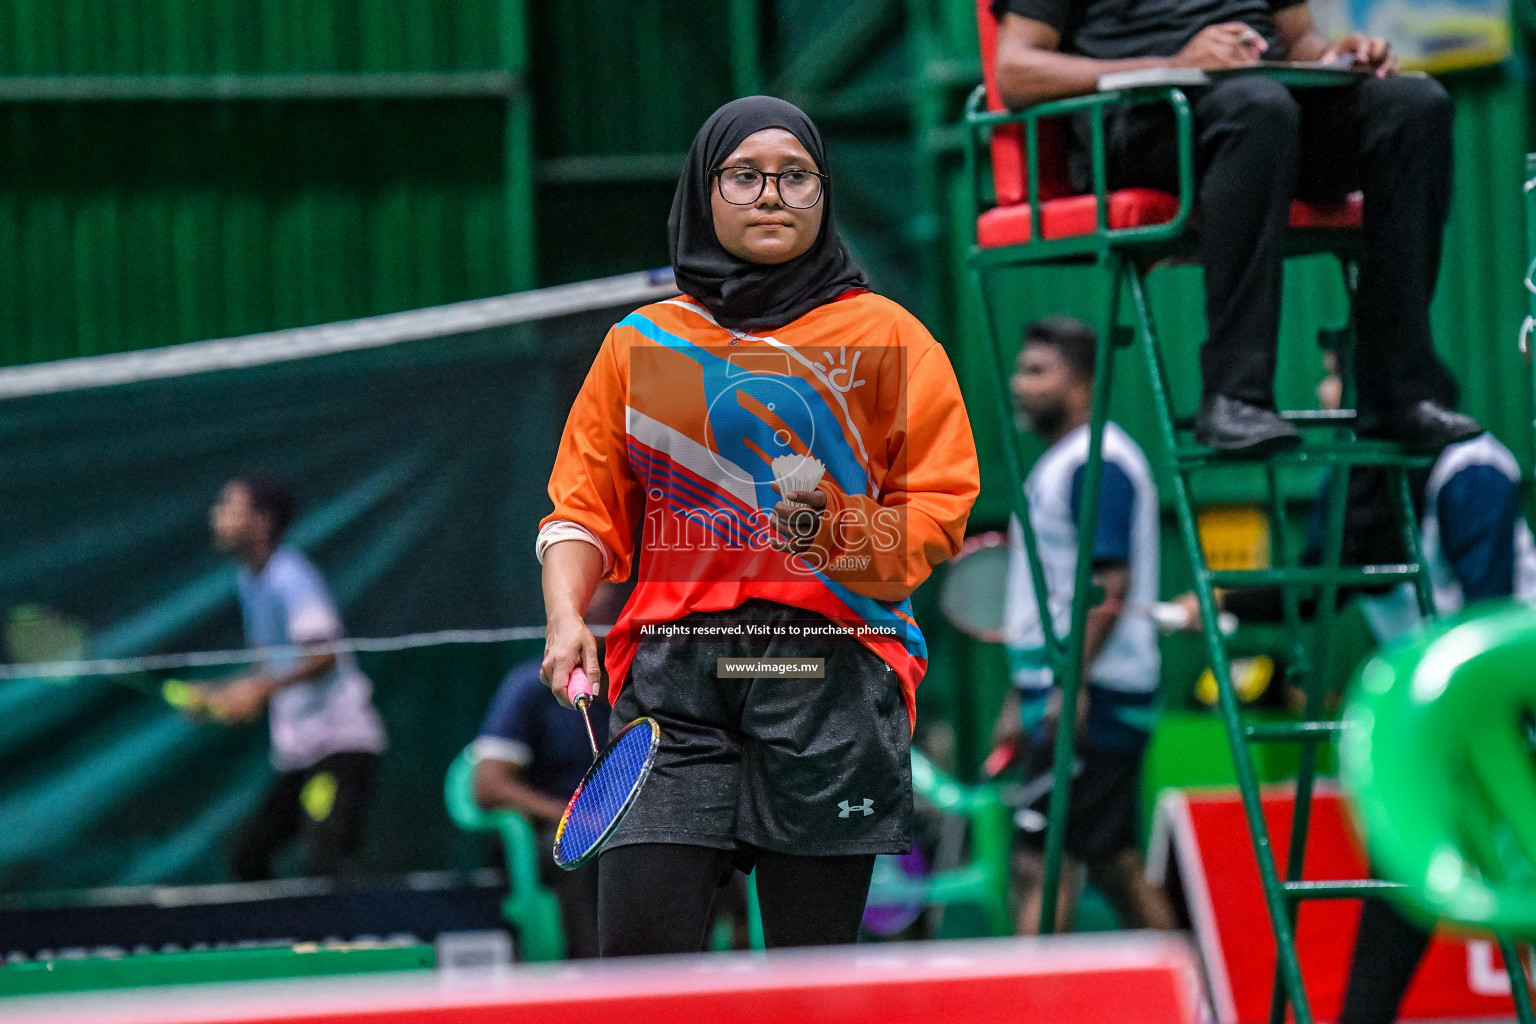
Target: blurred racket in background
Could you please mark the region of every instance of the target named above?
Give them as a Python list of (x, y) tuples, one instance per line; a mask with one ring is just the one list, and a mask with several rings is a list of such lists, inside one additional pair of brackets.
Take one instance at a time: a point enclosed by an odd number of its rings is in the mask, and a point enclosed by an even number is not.
[[(945, 563), (940, 595), (940, 607), (947, 620), (964, 634), (987, 643), (1002, 643), (1007, 641), (1006, 601), (1010, 554), (1007, 532), (987, 531), (967, 538), (956, 556)], [(1185, 604), (1177, 601), (1124, 606), (1122, 616), (1150, 617), (1161, 632), (1168, 633), (1198, 628), (1198, 621)], [(981, 766), (985, 778), (995, 778), (1017, 764), (1023, 752), (1020, 742), (1016, 739), (996, 745)], [(1237, 616), (1222, 611), (1217, 624), (1224, 635), (1231, 635), (1239, 626)]]
[[(966, 635), (985, 642), (1000, 643), (1006, 640), (1005, 608), (1010, 554), (1007, 535), (1005, 531), (988, 531), (967, 538), (956, 556), (944, 563), (944, 578), (941, 586), (940, 607), (947, 620)], [(1197, 628), (1197, 621), (1180, 602), (1154, 602), (1149, 604), (1125, 606), (1121, 615), (1150, 617), (1162, 633)], [(1236, 615), (1223, 611), (1218, 623), (1223, 635), (1231, 635), (1239, 626)]]

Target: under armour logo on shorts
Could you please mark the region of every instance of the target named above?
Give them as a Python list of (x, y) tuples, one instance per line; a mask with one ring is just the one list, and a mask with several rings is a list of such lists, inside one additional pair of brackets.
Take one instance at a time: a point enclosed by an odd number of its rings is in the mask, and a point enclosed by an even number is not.
[(860, 805), (851, 804), (846, 800), (840, 801), (839, 805), (840, 809), (839, 818), (848, 818), (852, 812), (859, 812), (866, 816), (873, 815), (873, 799), (865, 798)]

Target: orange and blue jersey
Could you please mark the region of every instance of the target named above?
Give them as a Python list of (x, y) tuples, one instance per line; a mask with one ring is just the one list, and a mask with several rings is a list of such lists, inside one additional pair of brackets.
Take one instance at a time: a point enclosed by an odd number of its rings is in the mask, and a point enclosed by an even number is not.
[[(685, 296), (643, 307), (610, 329), (569, 416), (548, 489), (555, 509), (541, 524), (541, 544), (576, 533), (603, 548), (606, 576), (626, 580), (638, 555), (638, 585), (607, 641), (607, 669), (614, 697), (622, 687), (642, 629), (700, 611), (728, 610), (756, 597), (823, 615), (880, 656), (898, 674), (909, 715), (928, 659), (908, 597), (937, 564), (957, 552), (980, 481), (969, 420), (947, 354), (917, 320), (891, 300), (858, 290), (770, 333), (748, 334), (722, 328), (702, 306)], [(768, 513), (779, 499), (770, 463), (780, 455), (813, 455), (827, 468), (818, 488), (828, 500), (819, 530), (806, 553), (792, 556), (771, 547)]]

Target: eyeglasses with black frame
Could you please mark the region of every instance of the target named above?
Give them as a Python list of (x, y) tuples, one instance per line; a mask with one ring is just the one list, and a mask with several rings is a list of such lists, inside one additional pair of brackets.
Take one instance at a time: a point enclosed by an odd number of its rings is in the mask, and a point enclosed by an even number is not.
[(792, 169), (779, 172), (764, 172), (748, 165), (720, 167), (714, 171), (720, 194), (725, 201), (734, 205), (749, 205), (757, 202), (765, 190), (768, 178), (774, 179), (777, 193), (782, 203), (789, 208), (804, 209), (814, 207), (819, 201), (828, 178), (822, 173), (800, 169)]

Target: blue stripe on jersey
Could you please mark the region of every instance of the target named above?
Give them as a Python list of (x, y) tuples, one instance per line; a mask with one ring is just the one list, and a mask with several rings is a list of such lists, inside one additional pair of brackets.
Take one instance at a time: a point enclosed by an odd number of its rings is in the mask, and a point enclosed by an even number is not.
[[(648, 492), (654, 488), (663, 492), (663, 498), (669, 508), (681, 515), (691, 512), (720, 512), (733, 522), (738, 532), (736, 542), (740, 543), (755, 531), (739, 507), (683, 475), (669, 459), (649, 455), (632, 441), (629, 446), (630, 461), (640, 472), (644, 486)], [(697, 503), (690, 508), (671, 498), (678, 492)]]
[(895, 636), (903, 641), (909, 654), (917, 658), (928, 658), (925, 638), (918, 626), (896, 616), (895, 611), (912, 617), (910, 598), (895, 605), (859, 594), (819, 572), (815, 577), (852, 609), (859, 618), (872, 625), (893, 627), (896, 631)]

